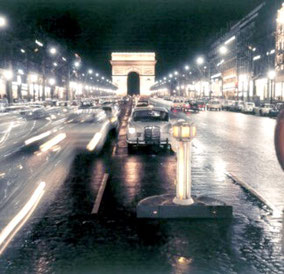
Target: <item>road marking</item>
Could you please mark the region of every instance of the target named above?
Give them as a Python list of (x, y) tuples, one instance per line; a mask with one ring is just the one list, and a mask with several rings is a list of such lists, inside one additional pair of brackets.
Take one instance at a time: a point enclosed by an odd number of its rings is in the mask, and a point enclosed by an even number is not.
[(237, 177), (231, 173), (226, 173), (226, 175), (230, 178), (236, 183), (243, 187), (244, 188), (254, 196), (267, 206), (272, 212), (273, 213), (273, 217), (280, 217), (281, 215), (281, 211), (275, 207), (275, 206), (258, 192), (245, 182), (241, 180)]
[(106, 185), (109, 175), (110, 174), (105, 173), (98, 192), (91, 214), (98, 214), (99, 209), (102, 199)]

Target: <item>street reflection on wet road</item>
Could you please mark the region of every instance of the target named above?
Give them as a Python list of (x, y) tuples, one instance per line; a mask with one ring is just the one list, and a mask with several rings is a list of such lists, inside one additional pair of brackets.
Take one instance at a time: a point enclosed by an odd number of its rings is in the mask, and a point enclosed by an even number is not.
[[(192, 167), (193, 195), (204, 195), (219, 199), (234, 206), (234, 218), (230, 220), (140, 220), (136, 218), (136, 206), (139, 201), (149, 196), (175, 192), (176, 156), (172, 151), (153, 148), (139, 148), (128, 154), (125, 139), (125, 123), (122, 127), (117, 138), (113, 136), (109, 138), (100, 154), (84, 153), (69, 153), (67, 148), (62, 147), (60, 151), (55, 153), (64, 164), (57, 167), (65, 169), (67, 158), (70, 164), (69, 173), (64, 179), (53, 178), (53, 184), (45, 195), (50, 198), (44, 200), (33, 218), (23, 228), (0, 259), (2, 273), (154, 273), (280, 273), (284, 271), (283, 256), (281, 252), (281, 219), (271, 219), (270, 209), (224, 174), (229, 171), (244, 179), (249, 178), (253, 186), (259, 186), (259, 190), (269, 188), (268, 172), (274, 171), (271, 177), (275, 183), (271, 188), (272, 199), (278, 207), (281, 203), (277, 197), (283, 197), (283, 191), (278, 189), (279, 179), (273, 156), (273, 150), (269, 148), (273, 137), (270, 132), (275, 121), (264, 118), (248, 116), (242, 117), (235, 113), (219, 112), (204, 112), (191, 117), (198, 125), (198, 136), (193, 143)], [(105, 172), (110, 174), (98, 216), (90, 214), (101, 182)], [(259, 134), (263, 135), (267, 128), (269, 132), (261, 138)], [(251, 132), (242, 133), (251, 127)], [(270, 165), (267, 169), (263, 168), (264, 164)], [(261, 169), (254, 169), (259, 165)]]

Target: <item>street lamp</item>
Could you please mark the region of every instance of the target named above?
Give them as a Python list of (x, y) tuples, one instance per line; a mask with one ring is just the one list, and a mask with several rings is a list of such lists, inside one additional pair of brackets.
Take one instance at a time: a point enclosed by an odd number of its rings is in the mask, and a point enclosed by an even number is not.
[(76, 61), (74, 64), (74, 65), (76, 68), (80, 67), (80, 62)]
[(38, 40), (35, 40), (35, 42), (38, 46), (43, 47), (43, 43)]
[(196, 63), (199, 65), (202, 65), (204, 62), (204, 58), (203, 57), (199, 57), (196, 59)]
[(88, 72), (89, 74), (93, 74), (93, 70), (91, 69), (89, 69)]
[(7, 25), (7, 21), (5, 17), (4, 16), (0, 16), (0, 28), (3, 28)]
[(191, 68), (187, 65), (184, 66), (186, 67), (184, 67), (186, 71), (187, 71)]
[(7, 81), (10, 81), (13, 77), (13, 72), (10, 70), (5, 70), (4, 72), (4, 76)]
[(275, 76), (276, 76), (276, 72), (274, 70), (270, 70), (268, 73), (268, 77), (270, 80), (274, 80)]
[(273, 83), (276, 76), (276, 72), (274, 70), (270, 70), (267, 75), (270, 81), (270, 103), (272, 103), (273, 99)]
[(55, 79), (54, 78), (50, 78), (49, 80), (49, 84), (52, 86), (55, 85)]
[(228, 53), (228, 48), (224, 46), (221, 46), (219, 49), (219, 53), (222, 55), (224, 55)]
[(52, 47), (53, 48), (50, 48), (49, 52), (51, 53), (49, 54), (55, 55), (57, 52), (56, 48)]
[(18, 69), (18, 74), (23, 75), (24, 75), (24, 71), (22, 69)]

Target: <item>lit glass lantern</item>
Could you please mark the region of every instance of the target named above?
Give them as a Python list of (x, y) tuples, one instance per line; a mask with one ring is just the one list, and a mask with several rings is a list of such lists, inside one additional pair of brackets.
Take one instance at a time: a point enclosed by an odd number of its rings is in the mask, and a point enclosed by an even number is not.
[(173, 137), (178, 141), (177, 146), (177, 156), (176, 189), (176, 196), (173, 201), (175, 204), (182, 205), (190, 205), (194, 203), (194, 201), (191, 196), (191, 142), (196, 135), (196, 128), (193, 123), (183, 122), (177, 122), (173, 127)]
[(186, 142), (190, 142), (196, 135), (196, 128), (193, 123), (180, 122), (173, 125), (173, 137), (177, 139), (179, 141)]

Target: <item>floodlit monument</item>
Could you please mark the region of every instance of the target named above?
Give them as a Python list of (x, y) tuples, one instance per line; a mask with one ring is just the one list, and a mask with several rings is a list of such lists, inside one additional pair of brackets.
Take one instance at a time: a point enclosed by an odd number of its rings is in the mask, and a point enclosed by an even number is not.
[(155, 53), (151, 52), (143, 53), (118, 53), (112, 53), (110, 62), (112, 66), (112, 80), (114, 84), (118, 87), (117, 92), (116, 90), (117, 95), (124, 96), (129, 94), (128, 85), (128, 78), (130, 73), (136, 73), (139, 75), (140, 95), (151, 95), (150, 87), (155, 84), (155, 68), (156, 62)]

